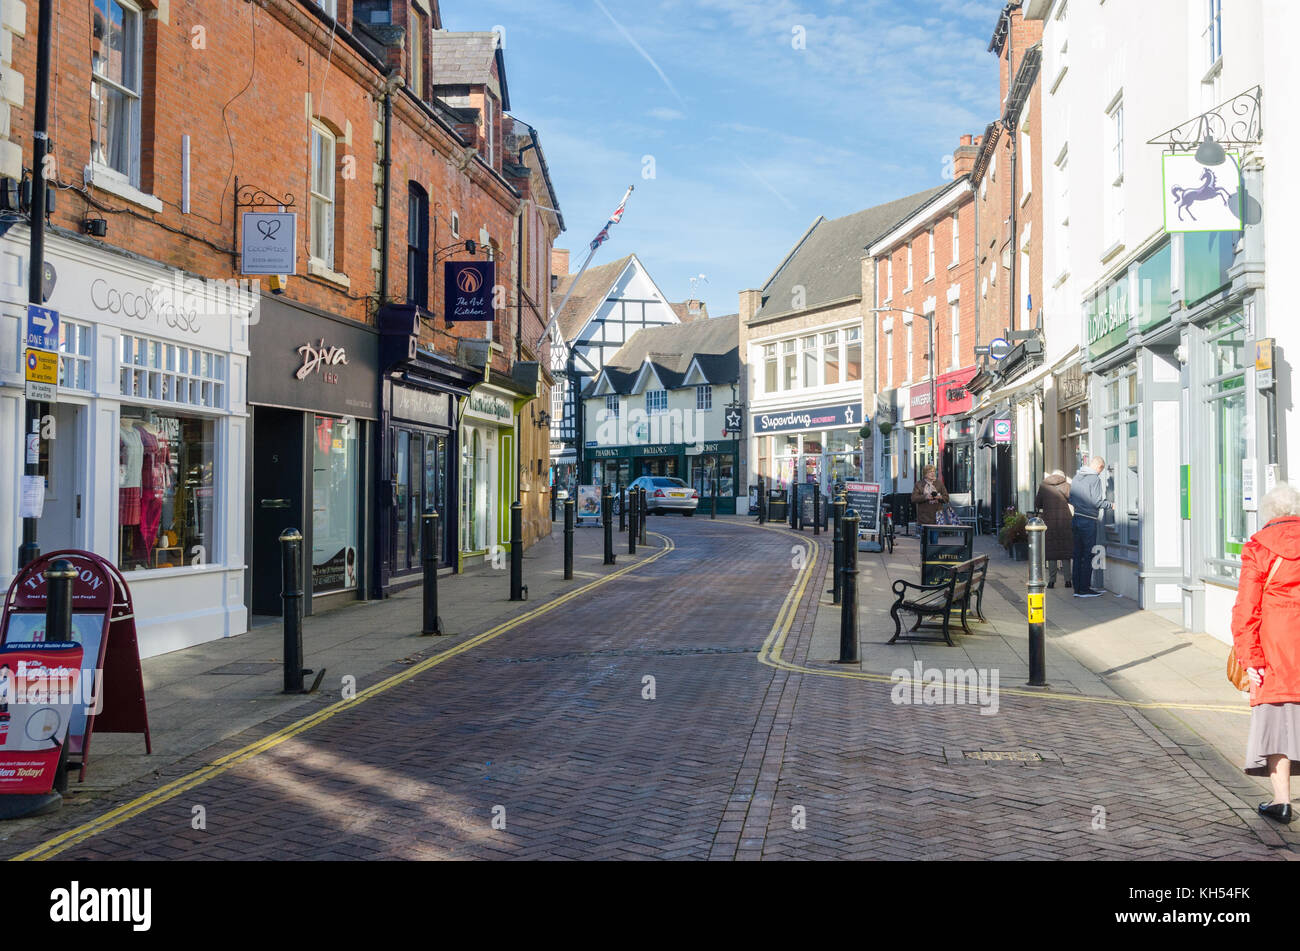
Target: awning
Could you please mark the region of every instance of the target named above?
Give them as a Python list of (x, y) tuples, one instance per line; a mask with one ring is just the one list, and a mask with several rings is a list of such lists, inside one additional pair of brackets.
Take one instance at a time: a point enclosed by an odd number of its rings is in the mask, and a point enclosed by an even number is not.
[(1061, 357), (1053, 364), (1042, 364), (1030, 373), (1017, 378), (998, 389), (987, 394), (985, 400), (989, 403), (996, 403), (1007, 399), (1025, 389), (1035, 386), (1048, 376), (1058, 371), (1078, 354), (1077, 345)]

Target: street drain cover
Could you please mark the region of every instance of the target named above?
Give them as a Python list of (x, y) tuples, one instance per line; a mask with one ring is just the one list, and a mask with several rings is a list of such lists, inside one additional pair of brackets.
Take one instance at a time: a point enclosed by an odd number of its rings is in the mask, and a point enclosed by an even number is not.
[(978, 751), (963, 751), (963, 757), (970, 759), (988, 761), (1009, 761), (1032, 762), (1043, 761), (1043, 757), (1040, 753), (1020, 750), (980, 750)]

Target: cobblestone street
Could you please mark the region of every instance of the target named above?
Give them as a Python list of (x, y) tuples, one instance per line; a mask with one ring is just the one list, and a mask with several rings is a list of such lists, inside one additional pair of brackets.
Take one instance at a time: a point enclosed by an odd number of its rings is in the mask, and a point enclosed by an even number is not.
[[(663, 518), (650, 523), (669, 550), (591, 591), (491, 637), (460, 641), (444, 661), (374, 695), (364, 693), (381, 675), (357, 684), (362, 696), (344, 707), (323, 696), (305, 714), (301, 708), (141, 779), (78, 811), (66, 810), (0, 844), (4, 856), (56, 854), (59, 858), (525, 858), (800, 859), (827, 858), (1289, 858), (1291, 841), (1265, 825), (1248, 802), (1215, 781), (1134, 707), (1008, 693), (994, 705), (893, 703), (889, 679), (851, 679), (843, 667), (809, 659), (814, 621), (828, 579), (826, 540), (732, 520)], [(973, 751), (1002, 751), (1020, 758), (972, 759)], [(862, 597), (879, 604), (888, 592), (869, 588)], [(899, 645), (897, 666), (911, 664), (911, 652)], [(864, 641), (888, 640), (883, 630), (863, 632)], [(112, 819), (86, 832), (86, 821), (108, 814)], [(1003, 688), (1021, 683), (1004, 672)], [(381, 674), (402, 675), (401, 663)]]

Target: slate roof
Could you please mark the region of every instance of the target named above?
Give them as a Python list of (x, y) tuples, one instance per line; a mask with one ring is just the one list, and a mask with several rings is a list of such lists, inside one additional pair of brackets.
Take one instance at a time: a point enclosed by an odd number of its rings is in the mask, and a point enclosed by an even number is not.
[[(740, 375), (739, 336), (739, 315), (733, 314), (722, 317), (692, 320), (687, 323), (639, 330), (606, 362), (605, 375), (616, 392), (625, 394), (630, 392), (647, 358), (665, 388), (672, 389), (681, 386), (693, 359), (697, 358), (702, 372), (711, 384), (736, 382)], [(595, 388), (593, 382), (584, 395)]]
[[(557, 318), (557, 325), (564, 340), (570, 342), (574, 340), (590, 316), (608, 295), (609, 291), (632, 258), (630, 254), (607, 264), (590, 267), (582, 274), (581, 280)], [(575, 274), (560, 277), (557, 287), (552, 293), (552, 300), (561, 301), (576, 278)]]
[(805, 308), (811, 309), (861, 295), (861, 260), (865, 254), (867, 246), (951, 185), (947, 183), (918, 193), (832, 220), (819, 217), (795, 246), (762, 288), (762, 303), (753, 320), (759, 321), (791, 313), (794, 309), (795, 287), (803, 286)]
[(498, 34), (494, 32), (455, 32), (435, 30), (432, 34), (430, 53), (430, 76), (433, 87), (444, 86), (489, 85), (493, 82), (492, 65), (497, 61), (502, 110), (510, 109), (503, 57), (499, 61)]

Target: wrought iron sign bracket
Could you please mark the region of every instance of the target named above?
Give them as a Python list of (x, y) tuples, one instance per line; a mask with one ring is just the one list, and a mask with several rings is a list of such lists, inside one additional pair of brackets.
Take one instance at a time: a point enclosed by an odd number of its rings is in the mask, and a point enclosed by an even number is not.
[(286, 193), (280, 197), (261, 188), (250, 184), (241, 184), (237, 175), (234, 181), (235, 211), (233, 226), (233, 236), (234, 258), (238, 263), (240, 244), (240, 209), (286, 210), (296, 208), (296, 199), (292, 193)]
[(1188, 120), (1148, 140), (1147, 145), (1159, 145), (1167, 152), (1194, 152), (1207, 135), (1220, 145), (1226, 147), (1242, 147), (1261, 144), (1262, 140), (1262, 87), (1257, 85), (1201, 114)]

